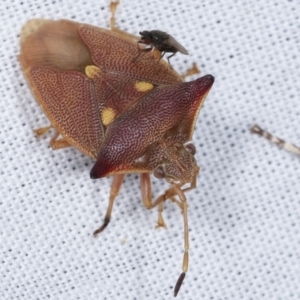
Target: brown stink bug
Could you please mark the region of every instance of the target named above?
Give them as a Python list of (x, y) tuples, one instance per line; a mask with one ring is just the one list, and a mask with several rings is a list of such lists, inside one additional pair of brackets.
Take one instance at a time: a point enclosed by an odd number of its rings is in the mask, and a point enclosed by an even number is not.
[(300, 155), (300, 147), (297, 146), (289, 142), (287, 142), (275, 136), (267, 131), (263, 129), (257, 125), (253, 125), (250, 130), (251, 132), (252, 133), (257, 134), (265, 138), (271, 142), (275, 144), (289, 152), (293, 153), (297, 155)]
[[(113, 179), (109, 199), (109, 203), (103, 224), (94, 234), (100, 233), (108, 224), (110, 220), (114, 201), (118, 194), (126, 173), (140, 173), (142, 201), (147, 209), (158, 206), (158, 227), (165, 227), (162, 214), (164, 202), (169, 199), (178, 205), (182, 211), (184, 222), (184, 244), (183, 271), (178, 280), (174, 292), (175, 297), (188, 269), (188, 253), (189, 249), (187, 204), (185, 192), (196, 187), (196, 179), (200, 169), (194, 157), (195, 147), (190, 143), (199, 111), (214, 81), (213, 76), (208, 75), (191, 82), (183, 82), (180, 75), (169, 67), (163, 59), (158, 62), (153, 51), (138, 62), (133, 61), (136, 51), (136, 45), (139, 38), (115, 28), (114, 15), (118, 2), (111, 2), (111, 30), (101, 28), (66, 20), (53, 21), (37, 19), (29, 21), (24, 27), (21, 33), (21, 49), (19, 57), (24, 74), (34, 96), (51, 123), (50, 127), (39, 128), (36, 132), (39, 136), (51, 128), (56, 131), (49, 144), (54, 150), (72, 146), (96, 160), (90, 174), (91, 178), (100, 178), (113, 175)], [(150, 176), (152, 172), (157, 178), (165, 178), (172, 186), (152, 203)]]
[(182, 54), (187, 55), (189, 54), (187, 50), (173, 37), (169, 34), (165, 32), (157, 30), (153, 30), (151, 31), (144, 31), (140, 32), (141, 38), (138, 42), (138, 44), (150, 45), (149, 46), (151, 47), (142, 49), (141, 50), (138, 46), (139, 51), (138, 55), (134, 58), (134, 61), (136, 61), (142, 52), (148, 52), (152, 51), (153, 48), (155, 48), (161, 53), (160, 60), (165, 54), (166, 53), (172, 53), (171, 55), (167, 57), (169, 65), (171, 67), (169, 59), (174, 56), (177, 52), (181, 52)]

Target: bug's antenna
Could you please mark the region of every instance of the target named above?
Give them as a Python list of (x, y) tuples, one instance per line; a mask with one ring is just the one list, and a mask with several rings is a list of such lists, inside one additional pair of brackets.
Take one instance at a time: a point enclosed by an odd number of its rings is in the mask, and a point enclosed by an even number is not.
[(175, 191), (181, 200), (183, 217), (184, 221), (184, 251), (182, 267), (182, 272), (178, 279), (174, 289), (174, 297), (176, 297), (178, 293), (184, 279), (187, 271), (188, 271), (189, 255), (189, 237), (188, 224), (187, 207), (187, 203), (186, 198), (183, 191), (180, 188), (180, 187), (173, 183), (173, 187)]
[(293, 144), (285, 141), (275, 136), (263, 129), (257, 125), (253, 125), (250, 130), (251, 132), (259, 135), (265, 138), (271, 142), (275, 144), (289, 152), (293, 153), (300, 156), (300, 148)]

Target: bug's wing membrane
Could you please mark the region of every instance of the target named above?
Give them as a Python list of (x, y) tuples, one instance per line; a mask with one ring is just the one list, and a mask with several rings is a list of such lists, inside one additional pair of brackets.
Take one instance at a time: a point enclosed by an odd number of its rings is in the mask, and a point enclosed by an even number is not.
[(166, 44), (169, 46), (171, 46), (178, 50), (180, 52), (185, 55), (188, 55), (189, 54), (187, 50), (174, 38), (170, 35)]
[(31, 81), (34, 86), (33, 91), (48, 118), (51, 120), (52, 124), (63, 136), (67, 138), (68, 142), (90, 156), (95, 158), (100, 147), (104, 132), (102, 126), (99, 114), (98, 104), (98, 100), (95, 94), (93, 82), (82, 74), (78, 72), (68, 71), (60, 71), (46, 67), (34, 67), (30, 72)]
[(56, 21), (40, 19), (32, 19), (25, 24), (22, 30), (20, 38), (21, 42), (21, 46), (20, 61), (24, 72), (26, 72), (27, 68), (34, 66), (47, 66), (62, 70), (71, 70), (84, 72), (87, 65), (92, 65), (93, 63), (90, 51), (79, 35), (78, 31), (80, 24), (65, 20)]

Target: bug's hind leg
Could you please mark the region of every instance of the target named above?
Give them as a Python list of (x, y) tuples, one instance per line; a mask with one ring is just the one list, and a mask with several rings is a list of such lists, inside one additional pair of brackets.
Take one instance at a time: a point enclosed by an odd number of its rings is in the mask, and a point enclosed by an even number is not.
[(64, 137), (58, 138), (60, 134), (59, 133), (57, 130), (54, 135), (51, 139), (49, 144), (52, 149), (55, 150), (66, 148), (71, 146)]
[(46, 133), (48, 131), (53, 128), (55, 129), (55, 132), (49, 143), (49, 146), (54, 150), (62, 149), (64, 148), (71, 147), (71, 146), (63, 137), (59, 138), (58, 138), (60, 134), (51, 124), (50, 126), (48, 126), (40, 128), (33, 130), (35, 133), (37, 137), (39, 137)]
[(114, 201), (116, 198), (122, 185), (125, 174), (118, 174), (113, 176), (113, 181), (111, 187), (108, 206), (104, 220), (104, 221), (101, 227), (94, 231), (93, 235), (95, 236), (102, 232), (107, 226), (109, 224), (111, 217)]
[(51, 129), (53, 128), (51, 125), (49, 126), (43, 127), (36, 129), (33, 130), (35, 134), (37, 137), (41, 137), (43, 135)]

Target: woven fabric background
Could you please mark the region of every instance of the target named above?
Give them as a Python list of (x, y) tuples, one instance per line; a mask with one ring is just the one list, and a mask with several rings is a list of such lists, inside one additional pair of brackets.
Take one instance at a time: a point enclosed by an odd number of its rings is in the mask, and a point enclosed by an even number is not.
[[(300, 2), (296, 0), (270, 1), (199, 0), (175, 1), (136, 1), (122, 0), (116, 15), (118, 27), (136, 35), (141, 30), (159, 29), (169, 32), (191, 52), (189, 56), (178, 54), (171, 59), (172, 67), (182, 73), (196, 61), (203, 74), (215, 75), (215, 83), (200, 114), (195, 130), (194, 141), (201, 170), (197, 188), (188, 193), (190, 237), (190, 268), (177, 299), (259, 300), (300, 299), (300, 158), (282, 150), (248, 131), (254, 122), (285, 139), (300, 144), (299, 124), (300, 118)], [(0, 4), (1, 27), (0, 106), (1, 117), (0, 180), (0, 299), (140, 299), (172, 299), (174, 286), (181, 271), (183, 244), (183, 227), (181, 213), (173, 203), (166, 202), (164, 216), (169, 230), (154, 230), (158, 210), (146, 211), (141, 202), (138, 176), (133, 174), (127, 176), (115, 205), (111, 224), (99, 237), (93, 238), (92, 233), (102, 222), (107, 206), (111, 177), (93, 181), (88, 177), (93, 161), (75, 149), (52, 151), (48, 146), (51, 134), (36, 140), (32, 130), (49, 124), (28, 88), (18, 62), (20, 29), (30, 18), (70, 19), (108, 28), (109, 20), (109, 1), (97, 0), (64, 1), (42, 0), (14, 1), (2, 0)], [(167, 183), (153, 178), (153, 193), (156, 197), (168, 187)]]

